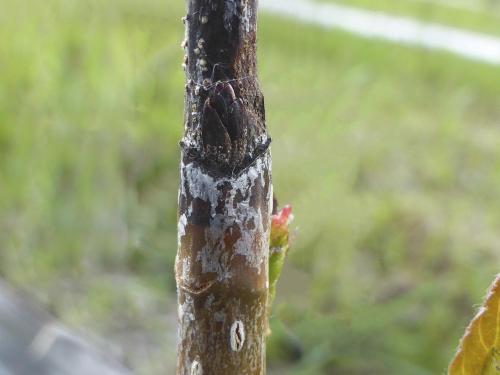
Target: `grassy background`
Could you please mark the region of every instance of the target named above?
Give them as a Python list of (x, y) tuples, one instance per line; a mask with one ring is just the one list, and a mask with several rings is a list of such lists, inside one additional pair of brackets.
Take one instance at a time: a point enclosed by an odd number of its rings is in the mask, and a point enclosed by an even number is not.
[(419, 19), (423, 21), (469, 29), (473, 31), (493, 34), (497, 35), (500, 34), (500, 28), (498, 25), (500, 21), (500, 0), (379, 0), (375, 1), (371, 0), (318, 0), (316, 1), (335, 3), (363, 8), (374, 11), (380, 11), (391, 14)]
[[(272, 374), (401, 374), (443, 374), (466, 323), (500, 265), (500, 223), (500, 68), (465, 61), (450, 55), (361, 39), (347, 34), (297, 24), (264, 15), (260, 19), (259, 64), (273, 146), (275, 190), (281, 202), (293, 203), (298, 231), (278, 292), (268, 363)], [(175, 287), (172, 268), (176, 249), (176, 194), (178, 178), (178, 141), (182, 127), (183, 81), (181, 48), (183, 1), (77, 0), (4, 0), (0, 20), (0, 275), (34, 296), (64, 322), (93, 336), (109, 339), (112, 349), (139, 375), (171, 374), (175, 356)], [(473, 20), (478, 14), (462, 10), (464, 19)]]

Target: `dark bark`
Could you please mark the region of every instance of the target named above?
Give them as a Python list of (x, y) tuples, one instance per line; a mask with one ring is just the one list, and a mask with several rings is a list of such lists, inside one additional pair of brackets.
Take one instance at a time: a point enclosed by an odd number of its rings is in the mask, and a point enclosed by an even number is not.
[(272, 189), (270, 168), (269, 139), (266, 132), (263, 97), (259, 89), (256, 74), (256, 26), (257, 0), (188, 0), (188, 13), (185, 19), (186, 39), (183, 44), (186, 51), (185, 133), (181, 143), (181, 179), (179, 195), (179, 244), (176, 262), (176, 275), (179, 303), (179, 337), (177, 375), (246, 375), (265, 374), (265, 343), (268, 285), (268, 255)]

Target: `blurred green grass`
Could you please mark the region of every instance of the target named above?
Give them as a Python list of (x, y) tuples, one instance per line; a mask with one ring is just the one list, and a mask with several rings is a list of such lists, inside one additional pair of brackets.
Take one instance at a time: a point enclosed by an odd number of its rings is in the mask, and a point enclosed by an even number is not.
[(376, 1), (366, 0), (315, 0), (318, 1), (342, 4), (375, 11), (379, 11), (394, 15), (404, 16), (419, 19), (423, 21), (431, 22), (468, 29), (472, 31), (482, 32), (499, 35), (500, 29), (498, 25), (500, 21), (500, 1), (496, 0), (380, 0)]
[[(500, 189), (500, 68), (469, 62), (447, 54), (409, 48), (284, 21), (264, 15), (260, 19), (259, 65), (273, 147), (275, 190), (280, 201), (293, 203), (298, 231), (279, 290), (268, 354), (271, 374), (442, 374), (475, 304), (479, 302), (499, 265)], [(182, 130), (183, 80), (181, 51), (183, 2), (151, 0), (142, 1), (50, 0), (45, 2), (5, 0), (0, 21), (0, 274), (12, 283), (31, 292), (55, 314), (70, 325), (107, 338), (137, 374), (171, 373), (175, 354), (175, 291), (173, 264), (176, 248), (176, 214), (178, 171), (178, 142)]]

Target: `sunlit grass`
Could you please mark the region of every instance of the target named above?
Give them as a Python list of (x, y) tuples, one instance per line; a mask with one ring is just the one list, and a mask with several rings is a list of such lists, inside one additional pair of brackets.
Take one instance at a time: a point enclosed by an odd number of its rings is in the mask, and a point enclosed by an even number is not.
[[(500, 214), (494, 204), (499, 201), (500, 133), (500, 76), (496, 68), (466, 61), (453, 56), (357, 38), (347, 34), (298, 25), (262, 15), (259, 34), (260, 79), (266, 98), (268, 125), (273, 138), (274, 182), (278, 201), (293, 203), (298, 231), (278, 294), (277, 308), (274, 314), (276, 340), (270, 346), (270, 366), (288, 374), (440, 374), (445, 368), (464, 325), (498, 267)], [(176, 244), (176, 217), (179, 139), (181, 133), (184, 82), (181, 69), (182, 1), (73, 1), (20, 2), (8, 0), (0, 17), (0, 273), (13, 283), (32, 292), (65, 322), (80, 328), (90, 328), (125, 350), (126, 362), (140, 374), (171, 373), (175, 351), (175, 288), (172, 275)]]
[(381, 11), (390, 14), (403, 16), (446, 25), (458, 27), (474, 31), (488, 33), (496, 35), (500, 35), (500, 2), (493, 0), (425, 0), (379, 0), (375, 1), (371, 0), (316, 0), (316, 1), (336, 3), (377, 11)]

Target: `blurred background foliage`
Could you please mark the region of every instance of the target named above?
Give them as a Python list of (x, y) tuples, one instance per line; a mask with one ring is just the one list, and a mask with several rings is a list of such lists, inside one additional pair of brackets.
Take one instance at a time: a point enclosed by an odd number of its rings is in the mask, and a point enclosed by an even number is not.
[[(268, 352), (270, 374), (395, 374), (422, 375), (443, 373), (469, 318), (500, 265), (500, 68), (471, 62), (443, 53), (405, 47), (286, 21), (262, 14), (259, 27), (260, 78), (266, 98), (268, 125), (273, 138), (274, 184), (280, 203), (293, 203), (297, 229), (291, 253), (280, 282)], [(176, 335), (176, 310), (173, 262), (176, 250), (176, 215), (179, 147), (182, 125), (184, 78), (181, 68), (184, 2), (169, 0), (46, 0), (3, 0), (0, 23), (0, 275), (19, 288), (27, 291), (64, 322), (88, 335), (108, 339), (111, 350), (138, 374), (151, 375), (173, 373)], [(376, 2), (383, 10), (500, 34), (500, 9), (497, 1), (403, 1)], [(359, 0), (343, 2), (365, 7), (376, 3)]]

